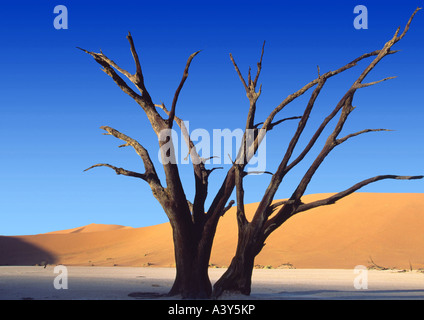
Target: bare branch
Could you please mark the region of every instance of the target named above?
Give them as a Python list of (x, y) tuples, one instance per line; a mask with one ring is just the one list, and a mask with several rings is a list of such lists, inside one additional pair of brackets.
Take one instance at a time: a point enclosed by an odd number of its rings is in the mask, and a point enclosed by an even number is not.
[[(290, 199), (298, 199), (302, 196), (306, 189), (313, 176), (324, 160), (333, 149), (337, 145), (336, 140), (353, 108), (351, 104), (353, 97), (355, 91), (349, 90), (343, 98), (339, 102), (332, 114), (342, 108), (342, 111), (339, 120), (332, 133), (328, 137), (324, 146), (321, 151), (303, 177), (295, 191)], [(328, 116), (325, 121), (326, 123)]]
[(90, 51), (77, 47), (77, 49), (81, 50), (86, 53), (91, 55), (96, 61), (98, 60), (103, 62), (114, 68), (119, 72), (125, 76), (130, 80), (131, 80), (133, 76), (132, 75), (131, 73), (120, 67), (112, 60), (107, 57), (107, 56), (102, 53), (104, 52), (98, 53), (90, 52)]
[[(173, 117), (174, 120), (180, 128), (182, 134), (189, 151), (188, 153), (191, 157), (194, 166), (195, 165), (199, 164), (202, 162), (200, 157), (198, 154), (194, 144), (191, 139), (189, 135), (189, 133), (185, 125), (183, 120), (175, 115)], [(168, 116), (169, 118), (170, 112), (165, 106), (163, 102), (162, 104), (155, 104), (155, 107), (162, 109)]]
[(124, 143), (126, 144), (119, 145), (118, 148), (120, 148), (130, 146), (130, 144), (128, 143)]
[(233, 201), (232, 199), (228, 204), (222, 211), (221, 217), (222, 216), (229, 210), (230, 210), (235, 203), (234, 199)]
[[(205, 212), (204, 204), (206, 200), (208, 188), (208, 178), (210, 174), (214, 169), (211, 171), (205, 168), (204, 162), (208, 160), (200, 157), (197, 152), (196, 148), (190, 137), (187, 129), (184, 123), (184, 121), (175, 115), (174, 115), (173, 119), (177, 124), (180, 128), (186, 144), (189, 150), (188, 154), (191, 156), (193, 167), (195, 179), (195, 196), (193, 206), (193, 219), (196, 223), (198, 221), (200, 222), (206, 219)], [(155, 107), (162, 109), (168, 116), (170, 112), (163, 103), (160, 105), (156, 104)]]
[(355, 137), (362, 134), (372, 132), (379, 132), (384, 131), (388, 132), (393, 131), (395, 130), (383, 129), (367, 129), (354, 133), (350, 134), (342, 138), (336, 140), (336, 144), (338, 145), (353, 137)]
[[(399, 28), (392, 39), (386, 43), (375, 58), (365, 69), (347, 92), (339, 102), (329, 118), (333, 117), (338, 113), (341, 108), (342, 111), (339, 120), (335, 128), (328, 138), (322, 150), (304, 176), (292, 197), (295, 199), (300, 199), (314, 174), (328, 154), (338, 145), (337, 138), (343, 128), (345, 123), (347, 120), (349, 115), (353, 110), (352, 101), (357, 89), (381, 82), (392, 78), (387, 78), (374, 83), (362, 84), (364, 79), (384, 57), (390, 54), (392, 45), (401, 39), (397, 37), (399, 30)], [(316, 136), (321, 134), (321, 128), (324, 128), (328, 122), (329, 117), (327, 117), (312, 139), (313, 143)], [(411, 20), (417, 11), (416, 9), (410, 20)], [(308, 146), (305, 150), (309, 148), (309, 144)]]
[[(93, 57), (95, 61), (103, 67), (102, 71), (112, 78), (121, 90), (127, 94), (137, 102), (143, 109), (151, 121), (152, 117), (148, 115), (150, 110), (149, 104), (151, 101), (150, 97), (144, 87), (144, 85), (142, 86), (137, 82), (137, 78), (125, 70), (116, 65), (113, 61), (108, 58), (102, 53), (99, 54), (92, 52), (76, 47), (85, 52)], [(142, 95), (137, 94), (116, 72), (114, 68), (127, 77), (134, 83), (136, 84)], [(153, 127), (157, 126), (153, 123), (152, 123)]]
[[(355, 66), (361, 61), (369, 57), (377, 57), (363, 73), (363, 78), (356, 83), (362, 83), (362, 81), (368, 73), (382, 57), (396, 53), (397, 51), (391, 50), (391, 45), (386, 45), (382, 50), (378, 50), (362, 55), (339, 69), (322, 74), (320, 70), (317, 78), (310, 82), (297, 91), (290, 95), (275, 108), (272, 111), (266, 119), (262, 127), (266, 132), (271, 126), (275, 117), (286, 106), (297, 98), (316, 85), (321, 81), (326, 80)], [(357, 88), (353, 87), (345, 94), (331, 114), (325, 119), (304, 150), (293, 162), (286, 166), (284, 172), (292, 168), (302, 160), (314, 145), (329, 122), (342, 110), (344, 118), (353, 110), (352, 103), (353, 94)], [(230, 196), (236, 184), (235, 181), (236, 170), (234, 164), (228, 172), (226, 177), (214, 199), (208, 211), (208, 215), (216, 216), (225, 205), (226, 201)], [(261, 230), (267, 230), (264, 234), (265, 238), (283, 222), (286, 217), (280, 210), (274, 218), (267, 221)], [(289, 213), (295, 205), (302, 205), (299, 199), (292, 199), (280, 208)], [(333, 146), (344, 123), (339, 121), (336, 132), (329, 137), (329, 145)], [(235, 63), (233, 57), (230, 55), (237, 72), (246, 90), (247, 85), (239, 69)], [(254, 144), (254, 149), (256, 153), (261, 141), (257, 138)], [(323, 153), (329, 152), (331, 148), (327, 146)], [(319, 167), (321, 158), (315, 164)], [(269, 210), (266, 205), (263, 210)], [(261, 228), (262, 224), (258, 223), (259, 227)], [(253, 224), (257, 221), (252, 221)]]
[[(303, 117), (299, 116), (292, 116), (294, 117), (290, 117), (279, 120), (270, 124), (268, 128), (268, 131), (272, 130), (274, 127), (286, 121), (293, 120), (301, 119)], [(262, 122), (259, 123), (253, 126), (253, 128), (257, 128), (264, 123)]]
[[(130, 33), (126, 36), (130, 43), (131, 50), (136, 66), (136, 72), (134, 75), (120, 67), (113, 61), (107, 57), (102, 53), (96, 53), (88, 51), (84, 49), (77, 48), (91, 55), (95, 60), (98, 63), (103, 67), (102, 71), (104, 71), (107, 75), (111, 77), (121, 90), (127, 94), (137, 102), (144, 110), (156, 134), (158, 135), (165, 125), (165, 121), (159, 114), (153, 104), (150, 96), (145, 87), (139, 59), (135, 49), (134, 43)], [(126, 77), (137, 87), (141, 94), (137, 94), (123, 79), (122, 77), (118, 75), (115, 69)]]
[[(336, 146), (350, 138), (366, 132), (370, 132), (375, 130), (365, 130), (352, 135), (350, 135), (339, 140), (337, 138), (344, 126), (350, 114), (354, 109), (352, 105), (352, 101), (357, 89), (363, 85), (358, 81), (364, 74), (363, 72), (358, 79), (347, 92), (339, 102), (333, 111), (324, 121), (300, 156), (291, 164), (286, 168), (286, 172), (291, 169), (307, 154), (331, 119), (342, 109), (339, 120), (333, 131), (329, 136), (322, 150), (302, 179), (292, 196), (292, 199), (300, 199), (313, 176), (324, 160), (327, 156), (334, 148)], [(380, 53), (370, 64), (365, 70), (371, 71), (372, 69), (385, 55)]]
[(133, 39), (129, 31), (127, 38), (130, 44), (130, 49), (133, 56), (136, 67), (136, 72), (134, 75), (122, 68), (117, 65), (114, 61), (110, 59), (102, 52), (99, 54), (92, 52), (90, 52), (84, 49), (77, 48), (93, 56), (95, 60), (105, 68), (105, 72), (113, 78), (109, 71), (107, 71), (106, 65), (110, 66), (114, 68), (119, 72), (125, 76), (133, 83), (134, 83), (139, 90), (144, 99), (149, 103), (151, 103), (151, 99), (144, 85), (144, 80), (142, 72), (141, 66), (138, 55), (136, 51)]
[(408, 176), (386, 175), (380, 175), (382, 176), (377, 176), (360, 182), (356, 184), (350, 188), (325, 199), (320, 200), (305, 204), (300, 205), (296, 210), (295, 213), (297, 213), (321, 206), (333, 204), (356, 191), (367, 185), (378, 181), (387, 179), (406, 180), (414, 180), (423, 179), (424, 176)]
[(107, 126), (100, 127), (111, 135), (127, 143), (118, 147), (132, 146), (137, 153), (142, 159), (146, 172), (152, 175), (159, 181), (159, 179), (157, 175), (156, 170), (147, 150), (137, 141), (135, 139), (131, 138), (115, 129)]
[(360, 85), (365, 78), (369, 73), (385, 56), (391, 52), (391, 47), (403, 38), (409, 29), (411, 23), (415, 15), (422, 8), (417, 8), (414, 12), (409, 19), (407, 24), (401, 36), (398, 36), (398, 35), (400, 31), (400, 27), (397, 29), (393, 37), (384, 45), (383, 49), (381, 49), (379, 54), (378, 55), (373, 61), (363, 72), (357, 80), (354, 85), (355, 86), (356, 86)]
[(145, 86), (143, 73), (142, 72), (141, 64), (134, 43), (132, 36), (130, 32), (128, 32), (127, 39), (129, 41), (130, 47), (131, 52), (135, 63), (136, 69), (136, 73), (129, 78), (139, 90), (144, 99), (149, 106), (153, 105), (151, 97), (147, 90)]
[(326, 82), (326, 78), (323, 77), (318, 83), (318, 86), (314, 90), (311, 96), (305, 109), (304, 113), (301, 118), (301, 121), (299, 121), (298, 127), (289, 144), (289, 146), (279, 167), (279, 171), (284, 174), (285, 169), (299, 140), (301, 135), (305, 128), (312, 110), (319, 95), (322, 89)]
[(396, 40), (397, 40), (396, 42), (402, 39), (408, 31), (410, 27), (410, 25), (413, 19), (417, 12), (421, 10), (423, 8), (418, 7), (417, 8), (411, 16), (406, 25), (403, 32)]
[[(157, 174), (155, 167), (151, 159), (147, 150), (137, 141), (129, 137), (122, 133), (117, 130), (107, 126), (102, 126), (101, 129), (105, 130), (109, 134), (117, 138), (126, 142), (126, 143), (118, 147), (128, 146), (132, 146), (136, 152), (141, 158), (145, 169), (145, 173), (141, 175), (145, 178), (138, 176), (148, 182), (151, 189), (154, 195), (162, 205), (167, 197), (158, 175)], [(108, 165), (107, 166), (112, 167)]]
[(175, 110), (179, 95), (182, 88), (188, 76), (188, 73), (190, 65), (193, 59), (200, 51), (198, 51), (194, 53), (189, 57), (185, 67), (182, 79), (174, 95), (174, 96), (170, 112), (169, 113), (168, 124), (169, 128), (172, 128), (173, 123), (175, 114)]
[[(310, 82), (294, 93), (290, 95), (279, 105), (271, 112), (263, 124), (262, 129), (268, 130), (275, 116), (287, 105), (302, 95), (311, 88), (317, 84), (321, 80), (330, 78), (355, 66), (361, 61), (365, 59), (380, 54), (380, 49), (372, 52), (364, 54), (345, 65), (337, 70), (328, 72), (320, 77)], [(229, 170), (222, 184), (210, 206), (207, 214), (209, 219), (211, 217), (215, 217), (215, 221), (220, 215), (220, 213), (226, 202), (233, 192), (235, 185), (235, 179), (234, 181), (235, 174), (234, 165)], [(245, 88), (247, 87), (238, 67), (237, 66), (232, 58), (233, 64), (235, 64), (236, 70)], [(258, 150), (261, 141), (259, 135), (254, 144), (254, 151)], [(390, 51), (386, 54), (393, 54), (399, 51)], [(314, 143), (312, 140), (309, 145), (310, 149)], [(307, 150), (302, 154), (302, 157), (306, 156)], [(319, 134), (317, 132), (315, 139), (318, 139)], [(300, 162), (301, 158), (296, 159)]]
[(249, 100), (249, 108), (246, 121), (245, 133), (244, 131), (242, 142), (239, 149), (237, 157), (239, 160), (246, 164), (249, 162), (249, 156), (247, 156), (247, 151), (250, 147), (254, 148), (257, 143), (254, 138), (252, 145), (247, 146), (247, 134), (248, 130), (255, 128), (254, 123), (255, 116), (256, 110), (256, 103), (260, 96), (262, 91), (262, 84), (259, 89), (256, 93), (256, 88), (257, 82), (259, 78), (262, 66), (262, 62), (264, 51), (265, 41), (262, 47), (262, 49), (260, 60), (257, 65), (258, 66), (257, 73), (255, 77), (254, 81), (252, 81), (251, 73), (251, 69), (249, 66), (248, 79), (248, 83), (246, 83), (231, 53), (230, 52), (230, 57), (232, 62), (241, 81), (245, 89), (247, 97)]
[[(264, 53), (265, 41), (263, 43), (261, 54), (260, 60), (257, 64), (257, 73), (253, 82), (253, 87), (256, 88), (258, 79), (259, 79), (260, 74), (262, 67), (262, 62)], [(249, 84), (250, 86), (250, 81)]]
[(205, 163), (210, 160), (214, 158), (219, 158), (219, 156), (211, 156), (207, 158), (205, 158), (201, 157), (200, 159), (202, 163)]
[[(391, 48), (396, 41), (399, 28), (394, 37), (384, 45), (383, 49), (379, 50), (377, 55), (374, 59), (365, 69), (339, 102), (333, 111), (324, 121), (316, 132), (307, 146), (298, 158), (283, 170), (282, 176), (295, 165), (300, 162), (303, 157), (307, 154), (331, 119), (341, 110), (340, 118), (333, 131), (328, 137), (324, 146), (319, 154), (315, 159), (301, 180), (296, 189), (289, 200), (295, 201), (296, 205), (287, 206), (283, 206), (276, 215), (271, 220), (266, 223), (266, 230), (271, 225), (277, 227), (283, 223), (287, 218), (287, 213), (291, 211), (291, 207), (298, 205), (300, 199), (303, 195), (312, 178), (324, 160), (333, 149), (339, 144), (337, 138), (344, 126), (350, 114), (354, 109), (352, 102), (356, 91), (363, 86), (362, 82), (369, 73), (385, 56), (392, 53)], [(260, 204), (256, 213), (261, 209), (262, 215), (254, 215), (258, 219), (263, 219), (263, 214), (267, 210), (265, 204), (269, 204), (272, 198), (266, 199), (261, 200), (262, 207)], [(272, 180), (277, 179), (279, 171), (278, 169)], [(349, 136), (341, 139), (342, 142), (353, 136)], [(274, 228), (268, 229), (273, 231)], [(324, 76), (319, 79), (322, 80)], [(271, 181), (271, 187), (273, 181)], [(267, 194), (269, 189), (268, 187)]]
[(280, 185), (283, 179), (287, 172), (287, 165), (306, 125), (316, 100), (324, 85), (326, 81), (326, 78), (322, 77), (313, 92), (302, 116), (297, 129), (291, 140), (284, 156), (276, 172), (273, 176), (257, 209), (254, 217), (255, 223), (263, 224), (269, 215), (269, 208)]
[(128, 32), (127, 38), (130, 44), (130, 48), (136, 67), (136, 74), (139, 78), (138, 80), (142, 82), (140, 83), (144, 83), (144, 80), (141, 67), (140, 61), (137, 53), (135, 47), (134, 42), (132, 36), (130, 32)]
[(224, 167), (214, 167), (216, 168), (208, 169), (206, 171), (208, 177), (213, 171), (217, 170), (224, 169)]
[[(263, 128), (267, 130), (267, 129), (272, 122), (275, 116), (286, 106), (297, 98), (301, 96), (311, 88), (315, 86), (322, 79), (328, 79), (345, 71), (357, 65), (361, 61), (365, 59), (374, 56), (378, 56), (382, 50), (377, 50), (372, 52), (364, 54), (361, 56), (355, 59), (349, 63), (338, 69), (333, 71), (328, 72), (324, 74), (305, 85), (300, 89), (294, 93), (289, 95), (286, 99), (281, 102), (269, 115), (264, 123)], [(386, 54), (392, 54), (399, 52), (390, 50)]]
[(373, 260), (371, 256), (370, 255), (370, 260), (371, 266), (368, 267), (368, 269), (375, 270), (385, 271), (386, 270), (390, 270), (390, 268), (385, 267), (377, 265)]
[(396, 76), (392, 77), (388, 77), (384, 79), (381, 80), (368, 83), (364, 83), (364, 84), (361, 83), (357, 85), (357, 88), (363, 88), (371, 86), (385, 81), (397, 78)]
[(266, 171), (249, 171), (247, 172), (243, 172), (242, 175), (244, 177), (248, 175), (255, 175), (268, 174), (272, 176), (273, 174), (272, 172)]
[(143, 174), (131, 171), (121, 168), (116, 167), (109, 164), (101, 163), (92, 166), (84, 170), (84, 172), (92, 169), (98, 167), (105, 166), (103, 167), (108, 167), (112, 169), (116, 172), (117, 175), (122, 175), (139, 178), (144, 180), (147, 181), (147, 177), (146, 174)]
[(246, 91), (249, 91), (249, 89), (239, 69), (231, 53), (230, 54), (230, 58), (233, 64), (240, 79)]
[[(254, 121), (256, 110), (256, 103), (260, 96), (262, 92), (262, 84), (259, 89), (256, 93), (256, 88), (257, 82), (259, 78), (262, 67), (262, 62), (264, 51), (265, 43), (264, 41), (262, 49), (260, 60), (257, 64), (257, 73), (253, 82), (251, 79), (251, 69), (249, 68), (248, 84), (248, 88), (246, 88), (246, 93), (250, 103), (249, 109), (246, 122), (246, 130), (252, 129), (254, 125)], [(246, 137), (244, 134), (243, 141), (243, 146), (246, 147), (245, 143)]]
[(280, 201), (276, 202), (273, 204), (269, 206), (269, 208), (272, 212), (275, 211), (275, 210), (283, 205), (290, 204), (294, 204), (294, 201), (292, 200), (283, 200), (285, 201)]

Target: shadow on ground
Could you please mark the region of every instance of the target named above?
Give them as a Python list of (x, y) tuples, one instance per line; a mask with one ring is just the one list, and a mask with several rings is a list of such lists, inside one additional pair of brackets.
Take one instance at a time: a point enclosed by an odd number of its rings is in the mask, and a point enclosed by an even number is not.
[(0, 236), (0, 265), (6, 266), (9, 265), (18, 265), (27, 266), (40, 265), (53, 264), (57, 262), (55, 256), (47, 251), (32, 244), (30, 244), (18, 237)]

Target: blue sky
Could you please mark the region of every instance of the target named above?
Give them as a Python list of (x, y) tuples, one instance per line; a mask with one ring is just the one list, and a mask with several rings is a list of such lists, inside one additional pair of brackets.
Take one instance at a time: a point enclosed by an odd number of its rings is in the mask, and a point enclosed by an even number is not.
[[(119, 140), (101, 134), (100, 126), (109, 125), (139, 140), (155, 156), (157, 152), (157, 142), (142, 110), (105, 75), (91, 57), (77, 50), (77, 46), (97, 52), (101, 49), (109, 57), (128, 70), (135, 70), (125, 35), (131, 31), (140, 56), (147, 86), (155, 102), (170, 105), (188, 56), (198, 50), (202, 50), (191, 66), (190, 75), (180, 96), (177, 112), (180, 117), (190, 121), (190, 128), (219, 129), (244, 127), (248, 102), (229, 58), (231, 51), (245, 76), (250, 65), (255, 70), (262, 43), (266, 39), (262, 75), (263, 93), (258, 103), (257, 120), (262, 119), (288, 95), (316, 77), (316, 65), (324, 72), (340, 67), (363, 53), (380, 49), (393, 35), (398, 25), (403, 27), (417, 6), (424, 6), (423, 1), (306, 1), (246, 1), (124, 1), (116, 2), (94, 1), (25, 1), (2, 3), (0, 13), (0, 62), (2, 70), (0, 104), (0, 235), (33, 234), (97, 223), (119, 224), (137, 227), (166, 222), (166, 217), (144, 181), (116, 175), (105, 167), (83, 173), (84, 169), (96, 163), (106, 162), (132, 170), (144, 171), (139, 159), (130, 148), (117, 148)], [(408, 34), (395, 48), (403, 51), (382, 61), (367, 80), (374, 81), (390, 76), (399, 78), (357, 92), (354, 103), (357, 107), (344, 130), (346, 134), (368, 128), (388, 128), (396, 131), (361, 136), (334, 150), (315, 176), (306, 193), (338, 192), (363, 179), (380, 174), (423, 175), (424, 144), (422, 91), (424, 82), (424, 14), (421, 10), (417, 15)], [(303, 144), (365, 66), (361, 64), (347, 73), (331, 79), (318, 100), (303, 139)], [(293, 122), (273, 130), (267, 137), (267, 170), (274, 171), (297, 124)], [(424, 181), (395, 181), (389, 180), (363, 188), (363, 192), (424, 192)], [(246, 202), (258, 202), (269, 181), (269, 175), (246, 177)], [(310, 162), (305, 162), (289, 175), (277, 194), (278, 199), (289, 196)], [(367, 30), (355, 30), (353, 8), (360, 4), (368, 7), (369, 25)], [(53, 26), (55, 5), (65, 5), (68, 10), (68, 30), (56, 30)], [(180, 168), (188, 197), (193, 199), (193, 176), (190, 164)], [(309, 94), (286, 109), (282, 117), (301, 115)], [(225, 177), (225, 170), (216, 170), (211, 177), (210, 199)], [(309, 159), (320, 150), (321, 141)]]

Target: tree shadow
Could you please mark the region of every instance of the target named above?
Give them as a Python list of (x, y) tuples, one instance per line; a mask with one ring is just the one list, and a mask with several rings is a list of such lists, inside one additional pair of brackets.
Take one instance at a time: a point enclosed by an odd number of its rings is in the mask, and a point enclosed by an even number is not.
[(0, 236), (0, 265), (23, 265), (21, 266), (40, 265), (53, 264), (57, 262), (56, 256), (49, 252), (33, 244), (29, 243), (18, 237), (8, 236)]
[(169, 295), (165, 293), (151, 292), (131, 292), (133, 293), (129, 293), (128, 296), (131, 297), (138, 299), (155, 299), (165, 297), (169, 297)]

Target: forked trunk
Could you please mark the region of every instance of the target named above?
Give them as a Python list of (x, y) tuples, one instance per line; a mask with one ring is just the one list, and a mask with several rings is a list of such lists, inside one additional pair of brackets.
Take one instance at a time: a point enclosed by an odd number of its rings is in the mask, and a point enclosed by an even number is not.
[(239, 234), (238, 243), (236, 253), (228, 269), (214, 285), (212, 294), (213, 298), (217, 298), (222, 295), (225, 291), (229, 292), (240, 293), (244, 295), (250, 295), (251, 289), (251, 281), (254, 264), (254, 260), (257, 254), (259, 253), (263, 246), (263, 241), (257, 241), (256, 237), (252, 236), (253, 229), (251, 225), (247, 225)]

